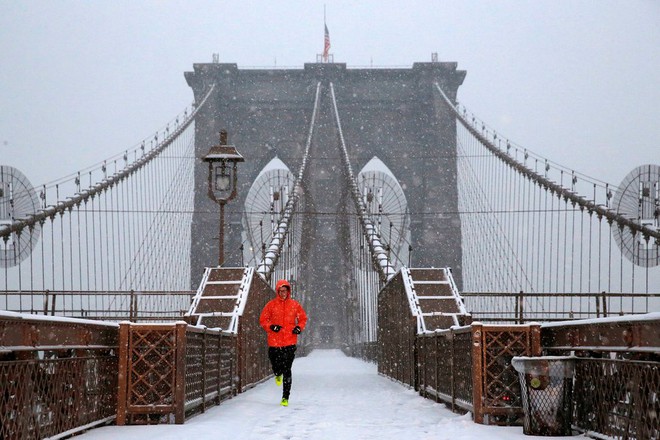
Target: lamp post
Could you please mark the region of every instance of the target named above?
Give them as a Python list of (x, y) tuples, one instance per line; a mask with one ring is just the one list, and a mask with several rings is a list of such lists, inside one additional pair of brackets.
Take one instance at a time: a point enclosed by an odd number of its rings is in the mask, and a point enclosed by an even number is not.
[(220, 140), (219, 145), (212, 146), (207, 155), (203, 157), (203, 161), (209, 163), (208, 187), (208, 195), (212, 200), (220, 205), (219, 248), (219, 253), (218, 266), (222, 266), (224, 262), (224, 207), (227, 202), (235, 198), (237, 194), (237, 164), (244, 161), (243, 157), (236, 149), (233, 145), (227, 145), (227, 131), (223, 129), (220, 133)]

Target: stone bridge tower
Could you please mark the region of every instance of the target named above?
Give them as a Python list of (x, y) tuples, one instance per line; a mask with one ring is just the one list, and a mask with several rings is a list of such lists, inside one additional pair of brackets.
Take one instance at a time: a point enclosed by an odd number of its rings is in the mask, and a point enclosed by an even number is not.
[(467, 72), (458, 70), (455, 62), (414, 63), (410, 69), (349, 69), (342, 63), (306, 63), (303, 69), (239, 69), (236, 64), (212, 63), (194, 64), (194, 71), (184, 73), (198, 103), (212, 84), (216, 84), (211, 101), (197, 117), (195, 128), (195, 209), (192, 228), (192, 286), (197, 287), (205, 266), (214, 266), (217, 261), (218, 208), (207, 196), (207, 166), (200, 160), (217, 141), (219, 131), (224, 128), (229, 131), (229, 143), (235, 145), (246, 160), (240, 165), (238, 197), (226, 206), (225, 266), (241, 266), (241, 217), (247, 192), (263, 168), (276, 156), (297, 174), (303, 155), (315, 98), (316, 84), (321, 81), (323, 93), (311, 149), (310, 169), (304, 184), (305, 196), (311, 200), (307, 221), (308, 255), (306, 267), (296, 284), (308, 296), (310, 317), (318, 328), (324, 327), (329, 342), (339, 344), (345, 340), (345, 294), (340, 292), (347, 287), (344, 261), (342, 215), (331, 215), (341, 212), (348, 193), (342, 170), (339, 141), (328, 88), (329, 82), (333, 84), (345, 139), (355, 174), (376, 155), (389, 168), (404, 190), (410, 214), (410, 267), (451, 267), (459, 289), (461, 285), (461, 232), (457, 200), (456, 123), (440, 102), (433, 83), (438, 83), (453, 101)]

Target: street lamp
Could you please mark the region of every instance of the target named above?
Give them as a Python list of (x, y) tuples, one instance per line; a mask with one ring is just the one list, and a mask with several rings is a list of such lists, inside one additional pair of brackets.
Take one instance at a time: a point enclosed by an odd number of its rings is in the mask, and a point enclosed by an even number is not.
[(218, 266), (222, 266), (224, 262), (224, 207), (227, 202), (235, 198), (237, 194), (237, 164), (244, 161), (243, 157), (236, 149), (233, 145), (227, 145), (227, 131), (223, 129), (220, 133), (220, 141), (219, 145), (212, 146), (207, 155), (203, 157), (203, 161), (209, 163), (208, 187), (208, 195), (212, 200), (220, 205), (219, 248), (219, 258)]

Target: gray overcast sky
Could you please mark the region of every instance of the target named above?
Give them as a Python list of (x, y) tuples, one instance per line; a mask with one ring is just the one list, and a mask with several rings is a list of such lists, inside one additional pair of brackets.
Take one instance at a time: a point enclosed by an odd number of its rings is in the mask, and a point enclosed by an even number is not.
[(235, 62), (241, 67), (303, 67), (304, 62), (314, 62), (323, 45), (323, 5), (327, 4), (327, 22), (335, 61), (352, 66), (410, 66), (417, 61), (430, 61), (432, 51), (443, 61), (456, 61), (468, 74), (459, 92), (459, 100), (501, 134), (547, 158), (585, 174), (616, 185), (636, 166), (646, 163), (660, 164), (660, 1), (421, 1), (326, 1), (303, 0), (281, 1), (22, 1), (0, 0), (0, 163), (19, 168), (35, 186), (52, 181), (132, 147), (164, 125), (193, 100), (183, 75), (195, 62), (210, 62), (213, 53), (219, 53), (221, 62)]

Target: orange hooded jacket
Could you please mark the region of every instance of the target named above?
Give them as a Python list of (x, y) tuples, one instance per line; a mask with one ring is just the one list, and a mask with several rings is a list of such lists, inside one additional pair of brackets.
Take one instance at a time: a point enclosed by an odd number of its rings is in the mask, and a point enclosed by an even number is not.
[[(267, 333), (268, 337), (268, 346), (273, 347), (283, 347), (297, 344), (297, 335), (292, 333), (293, 329), (297, 324), (303, 331), (307, 321), (307, 316), (302, 306), (295, 300), (290, 297), (291, 293), (291, 287), (287, 280), (279, 280), (276, 284), (276, 297), (267, 303), (260, 315), (259, 322)], [(278, 291), (281, 286), (287, 286), (289, 291), (286, 299), (280, 298)], [(282, 328), (276, 333), (270, 329), (270, 325), (278, 325)]]

